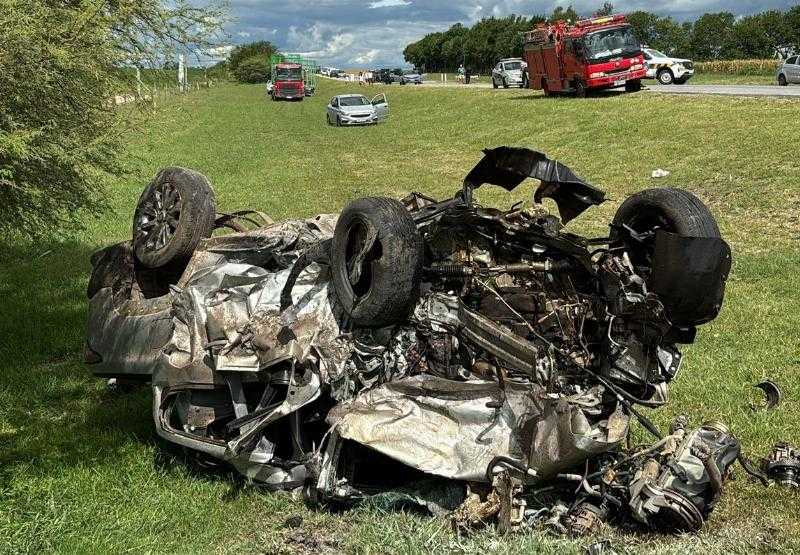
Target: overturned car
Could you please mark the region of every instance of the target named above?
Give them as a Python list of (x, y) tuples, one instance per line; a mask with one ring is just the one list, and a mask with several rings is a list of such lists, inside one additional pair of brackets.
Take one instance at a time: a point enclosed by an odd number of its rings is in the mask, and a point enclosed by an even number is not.
[[(698, 530), (719, 496), (728, 467), (739, 455), (739, 443), (721, 423), (709, 423), (692, 430), (682, 418), (664, 435), (640, 411), (663, 405), (682, 361), (678, 345), (694, 341), (696, 327), (717, 317), (732, 257), (709, 210), (692, 193), (677, 189), (650, 189), (631, 196), (620, 205), (606, 237), (584, 238), (563, 227), (587, 209), (604, 201), (604, 193), (545, 155), (528, 149), (501, 147), (487, 151), (453, 198), (439, 201), (415, 192), (402, 200), (366, 197), (350, 203), (340, 214), (274, 223), (257, 212), (217, 214), (212, 186), (201, 174), (182, 168), (163, 169), (142, 194), (134, 215), (133, 239), (104, 249), (93, 255), (86, 360), (97, 376), (152, 383), (154, 421), (158, 436), (212, 461), (227, 462), (251, 479), (270, 488), (302, 488), (317, 503), (351, 503), (380, 491), (402, 491), (435, 511), (451, 511), (460, 528), (497, 518), (504, 529), (544, 519), (579, 534), (609, 519), (625, 518), (668, 530)], [(472, 193), (486, 183), (512, 190), (529, 177), (540, 181), (531, 207), (491, 208), (477, 204)], [(633, 417), (657, 438), (655, 444), (631, 450), (625, 444)], [(556, 202), (558, 217), (541, 207), (544, 197)], [(212, 235), (223, 227), (234, 233)]]

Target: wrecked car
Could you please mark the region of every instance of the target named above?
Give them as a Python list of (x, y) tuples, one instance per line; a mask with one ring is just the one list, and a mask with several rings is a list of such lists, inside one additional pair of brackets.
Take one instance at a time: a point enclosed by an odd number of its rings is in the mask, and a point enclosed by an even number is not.
[[(682, 419), (665, 435), (641, 412), (668, 403), (668, 387), (681, 367), (680, 344), (693, 343), (697, 327), (715, 318), (721, 308), (732, 255), (707, 207), (689, 191), (670, 188), (646, 190), (628, 197), (618, 208), (606, 236), (586, 238), (564, 227), (590, 207), (603, 203), (606, 195), (562, 164), (530, 149), (503, 147), (487, 150), (453, 197), (440, 201), (415, 192), (400, 200), (373, 197), (354, 200), (340, 213), (276, 222), (257, 212), (217, 213), (212, 185), (200, 173), (182, 168), (164, 168), (142, 193), (134, 214), (132, 238), (92, 255), (86, 359), (96, 376), (152, 383), (154, 427), (161, 438), (212, 461), (226, 462), (252, 480), (269, 488), (301, 488), (314, 503), (352, 503), (378, 492), (401, 491), (435, 512), (451, 512), (460, 528), (495, 518), (505, 530), (546, 517), (568, 531), (588, 531), (600, 522), (620, 517), (671, 530), (698, 530), (718, 498), (728, 467), (739, 455), (739, 442), (718, 422), (692, 428)], [(512, 191), (530, 177), (540, 182), (530, 206), (488, 207), (477, 202), (474, 191), (488, 183)], [(653, 445), (632, 451), (625, 446), (633, 418), (657, 437)], [(544, 209), (544, 198), (554, 201), (558, 215)]]

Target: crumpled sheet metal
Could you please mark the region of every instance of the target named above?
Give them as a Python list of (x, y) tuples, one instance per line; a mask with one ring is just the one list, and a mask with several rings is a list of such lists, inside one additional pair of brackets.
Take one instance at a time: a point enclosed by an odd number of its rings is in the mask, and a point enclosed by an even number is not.
[(361, 392), (354, 401), (333, 407), (328, 419), (341, 437), (358, 442), (418, 470), (447, 478), (485, 482), (486, 470), (493, 457), (500, 455), (522, 457), (524, 453), (522, 427), (539, 413), (530, 387), (508, 383), (505, 401), (498, 410), (486, 405), (503, 402), (497, 382), (474, 381), (457, 382), (426, 374), (422, 374), (387, 383)]
[(340, 436), (362, 444), (418, 470), (451, 479), (486, 482), (487, 467), (496, 455), (525, 460), (530, 457), (531, 466), (542, 476), (551, 475), (581, 463), (591, 456), (615, 448), (628, 432), (628, 418), (618, 410), (604, 426), (591, 426), (579, 405), (561, 399), (557, 403), (546, 396), (542, 386), (507, 382), (504, 402), (497, 382), (477, 381), (457, 382), (426, 374), (421, 374), (391, 382), (361, 392), (354, 401), (336, 406), (329, 415), (329, 421)]
[(542, 418), (536, 422), (536, 429), (529, 453), (529, 465), (536, 470), (540, 478), (551, 477), (571, 467), (577, 466), (589, 458), (614, 449), (627, 437), (630, 417), (619, 407), (606, 419), (592, 426), (581, 407), (594, 402), (593, 396), (588, 394), (574, 399), (563, 397), (556, 399), (548, 398), (544, 404)]
[[(322, 376), (341, 373), (352, 348), (340, 339), (339, 316), (331, 299), (332, 293), (327, 268), (312, 263), (300, 275), (293, 290), (293, 305), (284, 311), (280, 312), (280, 294), (291, 270), (291, 263), (299, 254), (296, 248), (304, 248), (330, 237), (336, 218), (315, 217), (313, 228), (302, 221), (282, 222), (260, 232), (263, 239), (256, 255), (249, 249), (240, 250), (233, 236), (226, 236), (224, 245), (218, 242), (209, 247), (215, 252), (225, 251), (226, 255), (216, 263), (198, 271), (181, 287), (172, 291), (173, 320), (174, 332), (164, 351), (167, 361), (154, 376), (154, 381), (173, 385), (188, 380), (193, 368), (207, 366), (210, 347), (217, 353), (213, 363), (216, 370), (239, 371), (255, 371), (282, 361), (317, 363)], [(272, 258), (285, 266), (272, 272), (250, 263), (234, 262), (229, 259), (248, 259), (254, 263), (253, 256)], [(248, 235), (246, 241), (249, 245), (253, 239)]]

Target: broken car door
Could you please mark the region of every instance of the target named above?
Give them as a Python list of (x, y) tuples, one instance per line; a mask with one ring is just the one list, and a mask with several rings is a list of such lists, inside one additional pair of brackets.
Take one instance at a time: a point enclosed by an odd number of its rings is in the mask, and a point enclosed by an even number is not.
[(387, 121), (389, 114), (389, 108), (388, 103), (386, 97), (384, 93), (380, 93), (374, 97), (371, 102), (375, 109), (378, 121)]

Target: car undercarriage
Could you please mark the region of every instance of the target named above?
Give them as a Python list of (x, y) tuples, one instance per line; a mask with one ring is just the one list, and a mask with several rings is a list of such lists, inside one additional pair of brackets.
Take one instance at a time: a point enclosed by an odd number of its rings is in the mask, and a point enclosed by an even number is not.
[[(216, 463), (231, 465), (248, 478), (270, 489), (302, 489), (309, 500), (320, 505), (352, 504), (380, 492), (394, 491), (438, 514), (450, 514), (456, 529), (467, 530), (494, 520), (502, 531), (544, 523), (565, 533), (588, 534), (604, 522), (630, 523), (671, 532), (698, 531), (719, 498), (731, 465), (738, 459), (758, 474), (741, 455), (738, 439), (720, 422), (692, 423), (681, 417), (664, 433), (642, 411), (663, 406), (683, 358), (678, 345), (693, 343), (698, 326), (713, 320), (721, 309), (732, 255), (709, 211), (695, 195), (681, 189), (650, 189), (629, 197), (619, 208), (605, 237), (586, 238), (572, 233), (564, 226), (606, 196), (562, 164), (529, 149), (501, 147), (487, 151), (452, 198), (440, 201), (415, 192), (400, 200), (373, 197), (354, 200), (341, 213), (273, 223), (251, 211), (218, 216), (209, 182), (198, 173), (176, 167), (163, 170), (143, 193), (134, 219), (133, 240), (108, 247), (93, 257), (86, 359), (97, 376), (152, 383), (154, 427), (161, 438)], [(530, 206), (516, 205), (504, 210), (479, 205), (473, 192), (487, 183), (511, 191), (529, 178), (540, 180)], [(653, 444), (632, 445), (630, 430), (635, 422), (653, 436)], [(545, 197), (556, 203), (558, 216), (543, 208)], [(234, 233), (212, 235), (224, 226)]]

